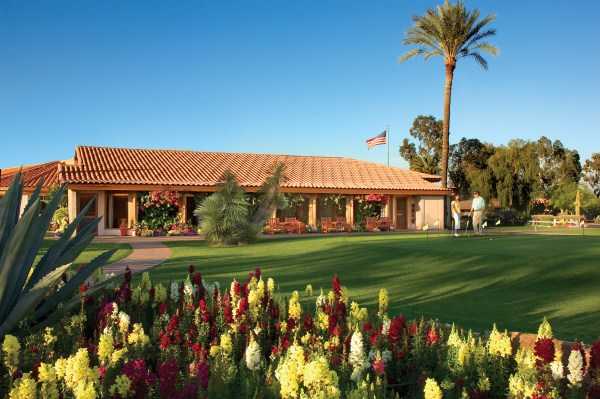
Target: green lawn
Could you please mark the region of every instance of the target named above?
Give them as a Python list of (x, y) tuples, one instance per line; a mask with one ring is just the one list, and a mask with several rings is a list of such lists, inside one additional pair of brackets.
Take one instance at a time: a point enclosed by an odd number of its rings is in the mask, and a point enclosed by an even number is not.
[(385, 287), (390, 291), (391, 311), (412, 317), (423, 315), (449, 322), (454, 321), (464, 326), (482, 331), (488, 329), (495, 320), (500, 327), (515, 331), (535, 332), (540, 321), (546, 315), (553, 324), (557, 336), (564, 339), (582, 339), (588, 342), (600, 336), (600, 237), (558, 236), (504, 236), (454, 239), (447, 236), (399, 235), (384, 235), (266, 239), (249, 246), (222, 248), (209, 248), (202, 242), (167, 242), (174, 252), (172, 258), (152, 271), (153, 279), (165, 281), (185, 277), (188, 264), (195, 264), (208, 280), (228, 284), (233, 277), (243, 279), (251, 269), (259, 266), (267, 276), (275, 277), (283, 294), (302, 289), (310, 282), (316, 290), (320, 287), (329, 289), (331, 277), (337, 273), (353, 298), (371, 307), (376, 304), (378, 288)]
[[(75, 268), (82, 264), (87, 263), (105, 251), (116, 248), (118, 249), (109, 260), (109, 263), (113, 263), (128, 256), (132, 250), (130, 245), (125, 243), (121, 244), (111, 243), (91, 243), (80, 255), (75, 261), (73, 265)], [(39, 256), (43, 255), (54, 240), (50, 239), (45, 239), (41, 249)]]

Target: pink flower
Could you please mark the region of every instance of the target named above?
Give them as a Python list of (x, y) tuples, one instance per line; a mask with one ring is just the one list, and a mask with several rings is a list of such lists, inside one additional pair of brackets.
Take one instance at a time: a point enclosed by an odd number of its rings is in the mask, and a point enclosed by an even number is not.
[(372, 364), (373, 369), (376, 374), (380, 376), (384, 375), (385, 371), (385, 365), (383, 359), (375, 359)]
[(437, 331), (434, 327), (430, 327), (427, 333), (426, 340), (427, 344), (430, 346), (435, 345), (439, 340), (439, 335)]

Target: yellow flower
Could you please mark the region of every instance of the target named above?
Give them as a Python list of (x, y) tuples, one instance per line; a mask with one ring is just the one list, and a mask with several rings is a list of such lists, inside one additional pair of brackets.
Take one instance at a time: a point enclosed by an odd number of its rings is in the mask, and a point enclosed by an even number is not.
[(512, 356), (512, 346), (511, 342), (510, 337), (506, 331), (504, 333), (500, 333), (497, 329), (496, 325), (494, 323), (492, 331), (489, 336), (487, 348), (490, 354), (495, 355), (506, 358)]
[(115, 351), (112, 353), (110, 361), (113, 365), (118, 363), (121, 359), (125, 359), (126, 361), (125, 357), (128, 351), (126, 347), (120, 349)]
[(482, 376), (481, 376), (478, 382), (478, 387), (479, 391), (483, 392), (487, 392), (491, 389), (491, 385), (488, 377), (484, 375)]
[[(70, 356), (66, 361), (64, 375), (64, 379), (66, 386), (75, 392), (75, 388), (82, 389), (78, 386), (89, 383), (92, 385), (96, 383), (98, 379), (97, 371), (90, 368), (89, 365), (89, 355), (87, 349), (82, 348), (77, 351), (75, 355)], [(82, 392), (88, 391), (87, 389), (83, 389)]]
[(232, 340), (229, 334), (226, 332), (221, 335), (220, 340), (220, 347), (223, 352), (227, 355), (231, 355), (233, 348)]
[(4, 362), (6, 366), (12, 374), (16, 371), (19, 365), (19, 354), (21, 346), (18, 340), (15, 336), (11, 335), (6, 335), (3, 342), (2, 346), (2, 350), (4, 353)]
[(18, 379), (14, 382), (14, 386), (11, 390), (9, 394), (9, 399), (36, 399), (37, 395), (37, 389), (35, 379), (31, 378), (30, 373), (24, 373), (22, 377)]
[(267, 283), (267, 287), (269, 294), (273, 294), (275, 287), (275, 282), (273, 278), (268, 278)]
[(97, 351), (98, 357), (101, 363), (107, 363), (109, 362), (114, 351), (114, 340), (112, 334), (109, 332), (103, 332), (100, 336)]
[(45, 346), (50, 347), (57, 341), (57, 337), (54, 334), (53, 328), (49, 327), (46, 327), (44, 331), (43, 337), (43, 341)]
[(280, 394), (283, 399), (292, 398), (297, 398), (298, 396), (300, 385), (302, 381), (304, 368), (304, 351), (302, 347), (294, 343), (289, 349), (275, 371), (275, 375), (280, 384)]
[(154, 302), (158, 304), (161, 303), (165, 302), (167, 298), (167, 290), (165, 286), (160, 283), (158, 283), (154, 288)]
[(139, 323), (135, 323), (133, 326), (132, 331), (127, 338), (129, 344), (135, 346), (142, 347), (150, 343), (150, 339), (144, 332), (143, 326)]
[(537, 337), (538, 339), (545, 338), (549, 338), (549, 339), (553, 338), (553, 334), (551, 325), (550, 324), (546, 318), (545, 317), (543, 321), (540, 325), (538, 331)]
[(459, 335), (454, 324), (452, 324), (451, 331), (448, 337), (447, 344), (450, 347), (459, 348), (462, 342), (462, 340)]
[(305, 290), (306, 295), (311, 296), (313, 295), (313, 288), (311, 284), (307, 284)]
[(47, 399), (58, 399), (59, 395), (57, 384), (57, 376), (54, 367), (50, 364), (45, 363), (41, 362), (38, 371), (38, 379), (41, 384), (40, 392), (42, 398)]
[(219, 354), (220, 350), (220, 347), (217, 345), (212, 345), (210, 348), (210, 355), (211, 357), (215, 357)]
[(109, 389), (110, 394), (114, 396), (116, 394), (123, 398), (127, 397), (127, 396), (130, 391), (132, 383), (129, 378), (125, 375), (120, 375), (116, 377), (115, 382)]
[(67, 364), (67, 360), (63, 358), (59, 358), (55, 363), (55, 369), (56, 375), (58, 379), (62, 379), (65, 377)]
[(293, 319), (298, 320), (299, 320), (301, 316), (302, 310), (301, 306), (299, 302), (299, 295), (297, 291), (294, 291), (291, 296), (289, 301), (288, 312), (288, 316)]
[(147, 291), (146, 292), (152, 288), (152, 285), (149, 273), (147, 272), (143, 272), (142, 275), (141, 281), (139, 286), (141, 287), (143, 291)]
[(339, 398), (340, 394), (338, 386), (338, 378), (335, 371), (331, 370), (325, 357), (321, 356), (316, 359), (308, 363), (304, 366), (303, 377), (303, 383), (308, 391), (309, 397), (330, 398), (332, 399)]
[(429, 378), (427, 378), (424, 388), (424, 398), (427, 399), (441, 399), (443, 398), (443, 394), (441, 389), (435, 379)]
[(329, 316), (325, 313), (319, 309), (317, 313), (317, 324), (320, 329), (324, 331), (328, 329), (329, 325)]
[(248, 304), (250, 312), (253, 318), (257, 318), (259, 314), (260, 310), (260, 298), (258, 293), (256, 289), (251, 289), (248, 293)]
[(516, 352), (515, 358), (517, 365), (520, 370), (524, 370), (531, 369), (535, 368), (536, 362), (536, 358), (533, 352), (529, 349), (525, 348), (525, 349), (521, 348)]
[(265, 295), (265, 283), (263, 279), (261, 278), (258, 282), (256, 290), (259, 298), (262, 301)]
[(97, 398), (95, 386), (94, 384), (89, 382), (85, 382), (78, 385), (73, 391), (75, 399), (95, 399)]
[(389, 302), (389, 298), (387, 289), (383, 288), (381, 288), (379, 292), (378, 298), (379, 310), (378, 315), (381, 317), (387, 313)]

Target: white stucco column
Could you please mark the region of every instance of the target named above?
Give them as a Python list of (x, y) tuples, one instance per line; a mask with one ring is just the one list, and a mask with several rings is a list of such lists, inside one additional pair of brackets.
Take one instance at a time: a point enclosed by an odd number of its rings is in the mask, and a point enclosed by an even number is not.
[(308, 224), (312, 227), (316, 227), (317, 225), (317, 196), (309, 196), (308, 222)]
[(23, 194), (21, 200), (20, 207), (19, 216), (20, 218), (23, 214), (29, 200), (30, 196), (29, 194)]
[(99, 191), (97, 194), (97, 216), (101, 219), (98, 225), (98, 235), (105, 235), (106, 223), (106, 206), (107, 196), (105, 191)]
[(346, 213), (345, 211), (346, 222), (351, 225), (355, 224), (354, 223), (354, 197), (352, 196), (347, 196), (346, 199)]
[(76, 218), (78, 211), (78, 194), (75, 190), (68, 189), (67, 197), (68, 201), (68, 210), (69, 222), (71, 222)]
[[(136, 192), (129, 192), (128, 195), (128, 227), (132, 229), (137, 222), (137, 196)], [(186, 222), (185, 217), (187, 211), (186, 208), (186, 199), (184, 196), (183, 203), (183, 209), (181, 221)]]

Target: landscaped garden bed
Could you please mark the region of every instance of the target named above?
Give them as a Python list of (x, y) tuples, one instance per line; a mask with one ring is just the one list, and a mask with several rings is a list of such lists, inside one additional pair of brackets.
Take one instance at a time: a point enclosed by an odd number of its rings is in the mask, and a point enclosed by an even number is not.
[(379, 290), (377, 311), (370, 312), (352, 300), (338, 278), (334, 276), (330, 292), (317, 292), (310, 286), (285, 298), (277, 294), (277, 283), (257, 269), (243, 281), (234, 281), (226, 288), (204, 283), (201, 274), (190, 265), (185, 281), (153, 285), (147, 273), (134, 285), (128, 272), (113, 288), (81, 286), (78, 309), (59, 322), (39, 327), (39, 331), (17, 331), (22, 336), (5, 335), (2, 346), (2, 386), (11, 398), (83, 398), (106, 397), (225, 398), (229, 397), (336, 398), (533, 398), (600, 398), (600, 341), (593, 345), (587, 357), (584, 346), (577, 342), (568, 354), (552, 341), (552, 329), (547, 322), (542, 323), (533, 348), (515, 348), (508, 333), (493, 328), (491, 332), (479, 335), (431, 320), (412, 320), (388, 313), (389, 299), (386, 289)]

